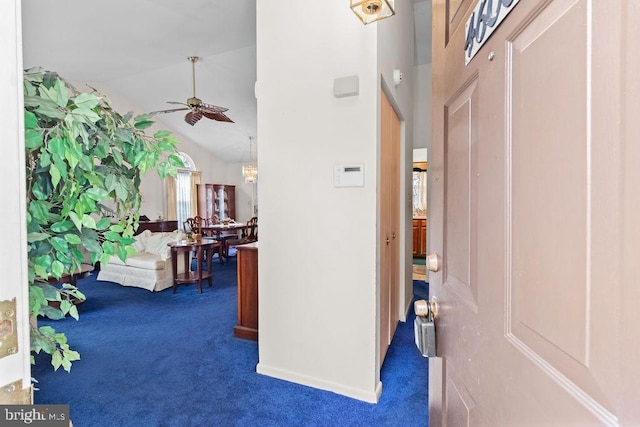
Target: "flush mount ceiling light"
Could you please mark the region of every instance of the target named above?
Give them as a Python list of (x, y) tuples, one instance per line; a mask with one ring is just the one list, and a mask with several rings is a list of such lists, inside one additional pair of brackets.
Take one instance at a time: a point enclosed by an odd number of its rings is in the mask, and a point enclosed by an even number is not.
[(394, 4), (394, 0), (350, 0), (350, 6), (353, 11), (365, 25), (385, 18), (395, 14)]

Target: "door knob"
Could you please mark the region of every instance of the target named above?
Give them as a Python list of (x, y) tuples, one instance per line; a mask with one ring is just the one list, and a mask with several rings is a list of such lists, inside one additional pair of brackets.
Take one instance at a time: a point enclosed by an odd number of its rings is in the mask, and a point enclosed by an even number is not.
[(429, 315), (429, 311), (430, 309), (429, 304), (430, 303), (425, 300), (416, 300), (414, 303), (414, 311), (417, 316), (421, 316), (426, 317)]
[(414, 311), (417, 316), (421, 316), (426, 317), (431, 321), (438, 317), (439, 305), (436, 296), (432, 296), (430, 300), (418, 300), (414, 302)]
[(439, 255), (435, 253), (433, 253), (429, 255), (428, 254), (426, 262), (428, 270), (432, 272), (436, 272), (440, 270), (441, 266), (441, 259)]
[(386, 240), (386, 244), (389, 245), (390, 241), (389, 237), (387, 237)]
[(395, 241), (396, 238), (396, 234), (397, 233), (393, 232), (392, 237)]

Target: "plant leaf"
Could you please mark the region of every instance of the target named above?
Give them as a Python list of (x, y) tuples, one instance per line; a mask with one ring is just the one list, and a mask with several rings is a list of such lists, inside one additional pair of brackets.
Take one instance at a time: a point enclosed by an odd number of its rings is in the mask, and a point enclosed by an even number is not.
[(50, 235), (46, 233), (28, 233), (27, 236), (27, 242), (30, 243), (38, 241), (47, 240), (50, 236)]
[(59, 278), (61, 277), (64, 271), (64, 266), (60, 261), (56, 260), (51, 264), (51, 268), (52, 274), (54, 277)]
[(58, 169), (55, 164), (51, 164), (49, 168), (49, 173), (51, 177), (51, 182), (54, 187), (57, 187), (60, 181), (61, 177), (60, 171)]
[(51, 226), (51, 230), (57, 233), (63, 233), (69, 230), (74, 226), (73, 222), (69, 221), (62, 221), (54, 223)]
[(75, 118), (85, 123), (94, 123), (100, 120), (100, 116), (92, 110), (82, 107), (80, 107), (72, 111)]
[(72, 220), (77, 229), (77, 230), (81, 231), (82, 229), (82, 224), (79, 217), (78, 216), (75, 212), (72, 211), (68, 213), (71, 220)]
[(68, 243), (66, 239), (61, 237), (56, 236), (51, 239), (51, 243), (52, 245), (57, 251), (66, 252), (69, 250)]
[(37, 148), (41, 146), (44, 141), (43, 137), (40, 133), (33, 129), (27, 129), (25, 132), (25, 147), (32, 150)]
[(65, 234), (64, 237), (67, 242), (73, 244), (81, 244), (81, 240), (79, 236), (75, 234)]
[(57, 351), (55, 351), (52, 355), (52, 359), (51, 363), (55, 370), (57, 371), (57, 369), (61, 366), (63, 359), (61, 354)]
[(36, 200), (32, 200), (28, 207), (29, 212), (33, 218), (37, 221), (42, 223), (46, 222), (49, 211), (47, 202)]
[(24, 120), (25, 128), (28, 129), (34, 129), (36, 128), (38, 124), (37, 117), (32, 112), (25, 110), (24, 115)]
[(85, 214), (84, 214), (81, 221), (84, 226), (92, 229), (96, 229), (96, 224), (95, 220), (92, 216)]
[(110, 227), (111, 223), (111, 221), (109, 217), (103, 217), (97, 222), (96, 227), (97, 230), (104, 230)]
[(100, 101), (100, 98), (93, 94), (89, 93), (82, 93), (77, 96), (74, 100), (75, 105), (81, 108), (88, 109), (90, 110), (96, 107)]
[(55, 84), (53, 88), (55, 92), (55, 97), (56, 95), (55, 101), (59, 107), (66, 107), (68, 100), (68, 88), (62, 80), (58, 79)]

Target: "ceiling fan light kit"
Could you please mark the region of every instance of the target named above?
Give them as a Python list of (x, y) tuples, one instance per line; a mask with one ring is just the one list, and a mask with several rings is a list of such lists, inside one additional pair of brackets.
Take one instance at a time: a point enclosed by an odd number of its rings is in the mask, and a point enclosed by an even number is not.
[(149, 114), (161, 114), (179, 111), (188, 111), (184, 119), (187, 123), (193, 126), (203, 117), (213, 120), (233, 123), (233, 121), (223, 113), (229, 110), (226, 108), (210, 104), (204, 103), (196, 96), (195, 75), (195, 64), (200, 58), (197, 56), (189, 56), (188, 59), (192, 65), (192, 78), (193, 96), (187, 99), (187, 103), (172, 101), (168, 101), (166, 103), (184, 105), (183, 107), (165, 110), (154, 111)]

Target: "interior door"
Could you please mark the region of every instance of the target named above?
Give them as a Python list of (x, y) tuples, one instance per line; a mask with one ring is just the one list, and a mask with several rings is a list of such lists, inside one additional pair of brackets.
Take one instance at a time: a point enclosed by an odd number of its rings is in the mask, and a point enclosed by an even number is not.
[(400, 120), (384, 92), (381, 91), (380, 159), (380, 239), (379, 243), (380, 253), (380, 340), (379, 359), (381, 367), (399, 320), (399, 234), (400, 226), (399, 222), (400, 212)]
[[(632, 36), (639, 23), (639, 2), (584, 0), (521, 0), (466, 67), (464, 59), (465, 25), (478, 0), (433, 0), (433, 149), (430, 165), (430, 250), (433, 254), (430, 293), (438, 299), (439, 309), (436, 326), (438, 358), (430, 358), (430, 426), (551, 426), (640, 425), (640, 412), (634, 404), (638, 398), (638, 309), (629, 307), (628, 296), (638, 296), (637, 277), (631, 280), (631, 262), (638, 259), (638, 227), (625, 218), (629, 213), (637, 220), (638, 176), (626, 155), (638, 145), (638, 82), (638, 62)], [(509, 1), (480, 2), (494, 9)]]

